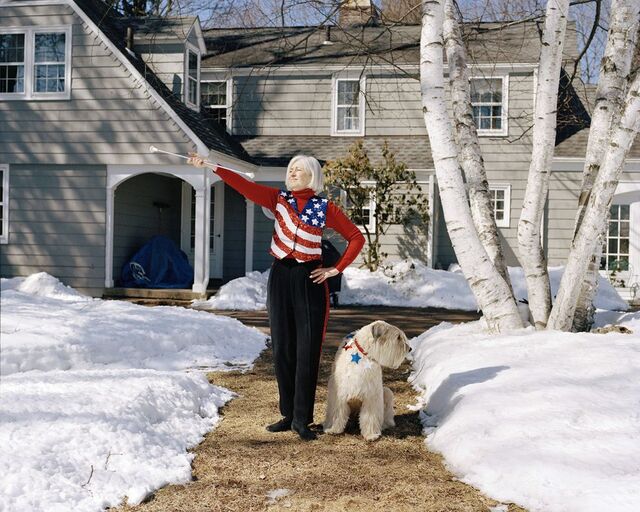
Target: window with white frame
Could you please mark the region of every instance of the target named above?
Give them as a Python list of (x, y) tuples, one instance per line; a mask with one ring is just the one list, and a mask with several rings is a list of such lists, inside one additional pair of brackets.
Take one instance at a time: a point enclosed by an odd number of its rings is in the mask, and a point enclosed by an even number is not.
[(186, 66), (185, 75), (185, 103), (188, 105), (197, 109), (199, 108), (199, 87), (200, 65), (200, 54), (191, 47), (189, 46), (186, 51), (186, 57), (185, 61)]
[(490, 185), (489, 190), (490, 198), (492, 202), (494, 216), (498, 227), (509, 227), (510, 223), (510, 185), (506, 184), (500, 185)]
[(334, 87), (333, 96), (333, 116), (332, 135), (364, 135), (364, 100), (365, 80), (362, 76), (361, 78), (335, 78), (333, 83)]
[(356, 224), (361, 231), (365, 231), (365, 226), (368, 231), (371, 232), (375, 229), (375, 219), (374, 215), (375, 209), (375, 200), (373, 192), (373, 188), (369, 192), (368, 200), (362, 202), (363, 206), (361, 209), (355, 208), (354, 204), (345, 190), (341, 190), (340, 194), (343, 207), (354, 224)]
[(18, 29), (0, 29), (0, 99), (70, 99), (71, 55), (71, 27), (26, 27)]
[(228, 130), (230, 130), (230, 109), (231, 105), (230, 96), (230, 81), (224, 80), (218, 80), (214, 81), (202, 81), (200, 87), (200, 104), (205, 108), (205, 117), (216, 122)]
[(20, 94), (25, 92), (24, 74), (25, 72), (25, 33), (16, 33), (14, 34), (0, 34), (0, 93), (5, 94)]
[(506, 135), (508, 131), (507, 126), (507, 114), (506, 110), (507, 100), (507, 77), (492, 77), (490, 78), (472, 78), (470, 84), (472, 110), (473, 116), (477, 129), (479, 135), (487, 134), (500, 135)]
[(8, 165), (0, 165), (0, 243), (8, 243), (8, 207), (9, 185), (9, 169)]
[(610, 206), (610, 217), (606, 239), (600, 264), (600, 270), (615, 271), (629, 271), (630, 249), (630, 206), (627, 204), (615, 204)]

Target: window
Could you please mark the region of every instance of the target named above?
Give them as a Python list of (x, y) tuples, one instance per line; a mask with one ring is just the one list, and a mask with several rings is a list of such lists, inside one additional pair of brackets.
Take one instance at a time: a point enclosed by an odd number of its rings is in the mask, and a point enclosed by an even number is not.
[(610, 217), (606, 239), (603, 249), (603, 253), (600, 264), (600, 270), (615, 271), (629, 271), (630, 243), (630, 205), (612, 205), (610, 208)]
[(8, 243), (8, 207), (9, 185), (9, 169), (8, 165), (0, 165), (0, 243)]
[(24, 93), (25, 49), (25, 34), (0, 34), (0, 93), (4, 94), (8, 94)]
[(335, 78), (333, 84), (334, 89), (333, 96), (333, 110), (332, 135), (364, 135), (364, 103), (365, 79), (363, 77), (358, 79), (344, 78)]
[(200, 64), (200, 55), (193, 47), (188, 47), (186, 52), (185, 93), (185, 103), (189, 106), (199, 110), (199, 86)]
[[(342, 202), (347, 213), (352, 222), (357, 225), (360, 230), (364, 232), (364, 225), (371, 232), (375, 230), (375, 219), (374, 215), (375, 207), (375, 200), (373, 194), (373, 189), (371, 189), (369, 193), (368, 201), (364, 201), (361, 211), (357, 211), (348, 196), (346, 191), (342, 190), (340, 194)], [(366, 187), (366, 183), (362, 185)]]
[(472, 78), (470, 84), (473, 115), (479, 135), (487, 134), (496, 135), (508, 135), (506, 107), (507, 103), (507, 77), (499, 77), (497, 78)]
[(510, 185), (504, 184), (506, 185), (491, 185), (489, 188), (490, 197), (493, 204), (493, 211), (495, 218), (497, 227), (510, 227)]
[(64, 92), (65, 88), (65, 46), (66, 33), (36, 33), (34, 41), (34, 75), (35, 79), (34, 88), (34, 92), (40, 92), (44, 93), (55, 92)]
[(205, 110), (205, 117), (219, 124), (230, 132), (231, 116), (230, 112), (231, 104), (230, 98), (231, 82), (226, 80), (219, 81), (203, 81), (201, 84), (201, 94), (200, 101)]
[(0, 99), (70, 99), (71, 53), (71, 27), (44, 28), (27, 27), (19, 29), (6, 29), (0, 33)]

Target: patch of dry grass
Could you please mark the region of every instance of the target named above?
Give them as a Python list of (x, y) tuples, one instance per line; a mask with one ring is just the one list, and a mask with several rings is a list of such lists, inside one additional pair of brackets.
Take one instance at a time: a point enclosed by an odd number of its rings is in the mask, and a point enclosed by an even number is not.
[[(194, 451), (196, 455), (193, 466), (194, 481), (184, 485), (171, 485), (161, 489), (145, 503), (135, 507), (123, 506), (117, 509), (122, 512), (142, 512), (302, 511), (334, 512), (487, 511), (498, 503), (459, 481), (445, 469), (442, 458), (426, 449), (417, 412), (409, 411), (406, 406), (415, 403), (415, 393), (407, 382), (409, 365), (385, 373), (385, 381), (395, 394), (396, 426), (375, 443), (367, 443), (359, 434), (357, 423), (351, 419), (344, 436), (320, 435), (317, 441), (305, 443), (294, 432), (270, 433), (263, 427), (280, 417), (277, 407), (277, 386), (273, 372), (270, 350), (265, 350), (250, 372), (214, 372), (208, 375), (211, 383), (231, 389), (240, 395), (222, 410), (223, 420)], [(323, 418), (328, 374), (339, 338), (328, 336), (324, 346), (316, 401), (315, 420), (319, 424)], [(270, 500), (266, 494), (277, 489), (289, 489), (290, 495)], [(518, 506), (510, 505), (509, 512), (523, 511)], [(348, 332), (342, 322), (340, 332)]]

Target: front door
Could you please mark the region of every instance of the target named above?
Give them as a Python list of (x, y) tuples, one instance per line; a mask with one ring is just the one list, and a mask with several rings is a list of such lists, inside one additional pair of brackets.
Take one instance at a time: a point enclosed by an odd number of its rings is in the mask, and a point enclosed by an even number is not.
[[(224, 183), (220, 181), (213, 185), (211, 191), (210, 209), (209, 264), (209, 276), (213, 279), (222, 279), (224, 208)], [(185, 182), (182, 189), (182, 231), (181, 242), (182, 250), (187, 254), (192, 265), (194, 261), (195, 239), (195, 189)]]

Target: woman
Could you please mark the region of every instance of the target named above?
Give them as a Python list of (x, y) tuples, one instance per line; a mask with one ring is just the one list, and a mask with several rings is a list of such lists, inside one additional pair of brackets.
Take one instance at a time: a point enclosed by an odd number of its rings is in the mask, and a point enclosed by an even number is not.
[[(269, 253), (275, 257), (268, 280), (267, 306), (271, 331), (275, 370), (279, 391), (279, 406), (282, 419), (265, 427), (271, 432), (294, 430), (305, 441), (316, 439), (316, 434), (308, 428), (313, 421), (313, 412), (321, 348), (325, 333), (329, 309), (327, 279), (340, 273), (354, 260), (364, 245), (364, 237), (359, 230), (335, 204), (317, 195), (324, 187), (322, 171), (319, 162), (311, 156), (297, 155), (288, 164), (285, 181), (286, 191), (254, 183), (227, 169), (218, 166), (214, 171), (227, 184), (250, 200), (274, 213), (276, 220)], [(336, 229), (349, 243), (340, 260), (333, 267), (323, 267), (321, 259), (321, 238), (325, 227)], [(192, 154), (188, 162), (198, 167), (205, 167), (204, 159)]]

